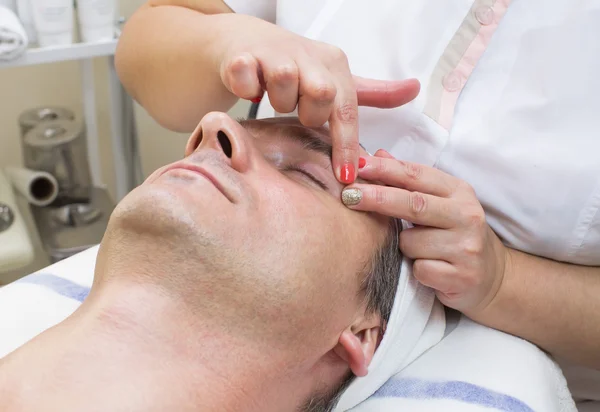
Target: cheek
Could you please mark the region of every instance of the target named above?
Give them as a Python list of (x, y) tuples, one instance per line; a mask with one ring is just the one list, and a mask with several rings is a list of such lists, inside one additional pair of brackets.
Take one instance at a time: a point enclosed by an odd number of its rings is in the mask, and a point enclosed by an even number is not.
[(333, 283), (338, 289), (341, 275), (357, 270), (356, 260), (352, 259), (362, 247), (357, 233), (361, 230), (347, 223), (357, 221), (347, 214), (354, 212), (347, 211), (332, 199), (302, 188), (272, 187), (261, 192), (261, 208), (260, 219), (256, 219), (252, 224), (255, 232), (260, 235), (252, 240), (256, 244), (252, 247), (261, 255), (265, 257), (265, 264), (277, 266), (289, 273), (290, 269), (297, 269), (298, 280), (302, 282), (310, 280), (313, 285), (328, 288), (327, 283)]
[(289, 186), (273, 186), (261, 192), (259, 201), (263, 209), (260, 214), (263, 220), (261, 226), (268, 228), (270, 230), (261, 230), (271, 237), (275, 234), (277, 238), (287, 241), (294, 241), (313, 244), (321, 243), (326, 244), (330, 241), (328, 239), (336, 230), (340, 220), (336, 218), (335, 208), (332, 204), (334, 202), (328, 202), (316, 193), (310, 190), (289, 185)]
[[(362, 255), (366, 254), (367, 243), (361, 246), (358, 233), (367, 228), (358, 218), (331, 199), (300, 187), (289, 185), (264, 185), (258, 196), (258, 201), (244, 218), (247, 223), (235, 231), (252, 231), (251, 235), (236, 236), (239, 248), (250, 263), (254, 287), (260, 290), (261, 301), (272, 309), (273, 323), (284, 314), (291, 314), (285, 319), (294, 319), (295, 326), (299, 329), (306, 327), (313, 329), (326, 328), (318, 332), (325, 333), (328, 327), (342, 325), (358, 303), (351, 298), (359, 299), (356, 293), (360, 280), (356, 275), (362, 264)], [(321, 316), (327, 312), (327, 322)]]

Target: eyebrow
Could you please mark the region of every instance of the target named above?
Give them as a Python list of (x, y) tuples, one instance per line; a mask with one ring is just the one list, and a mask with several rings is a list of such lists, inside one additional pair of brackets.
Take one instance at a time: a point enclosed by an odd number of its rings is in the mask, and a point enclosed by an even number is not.
[(332, 156), (332, 145), (322, 139), (328, 136), (313, 129), (305, 127), (301, 125), (280, 123), (268, 123), (256, 121), (241, 120), (239, 123), (245, 128), (260, 131), (270, 128), (279, 132), (285, 137), (301, 143), (304, 149), (318, 153), (325, 156), (330, 160)]

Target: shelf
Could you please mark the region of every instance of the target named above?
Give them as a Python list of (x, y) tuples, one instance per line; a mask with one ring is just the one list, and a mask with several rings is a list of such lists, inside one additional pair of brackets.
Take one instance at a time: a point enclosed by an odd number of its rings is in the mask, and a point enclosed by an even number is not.
[(75, 60), (91, 59), (92, 58), (114, 55), (118, 39), (108, 41), (95, 43), (76, 43), (67, 45), (39, 48), (30, 48), (22, 55), (17, 59), (6, 62), (0, 62), (0, 69), (35, 65)]
[[(97, 187), (105, 187), (100, 174), (102, 170), (99, 153), (99, 135), (96, 102), (96, 92), (93, 59), (99, 57), (113, 57), (115, 53), (121, 28), (115, 27), (115, 39), (102, 42), (86, 43), (77, 43), (66, 45), (39, 48), (31, 47), (17, 59), (8, 62), (0, 61), (0, 69), (21, 67), (68, 61), (79, 61), (82, 85), (83, 109), (83, 115), (82, 120), (86, 127), (87, 155), (93, 185)], [(140, 162), (133, 154), (130, 157), (124, 148), (132, 147), (137, 138), (135, 127), (131, 126), (135, 121), (133, 110), (133, 101), (127, 94), (119, 80), (114, 64), (114, 58), (104, 59), (108, 67), (110, 124), (111, 130), (115, 172), (115, 186), (117, 201), (122, 198), (137, 185), (131, 181), (136, 172), (132, 168)], [(123, 23), (125, 19), (120, 19), (119, 24)]]

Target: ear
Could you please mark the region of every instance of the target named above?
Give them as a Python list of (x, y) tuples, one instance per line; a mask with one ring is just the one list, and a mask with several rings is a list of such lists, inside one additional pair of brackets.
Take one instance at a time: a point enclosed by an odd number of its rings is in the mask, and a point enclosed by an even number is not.
[(371, 362), (378, 345), (381, 332), (379, 315), (372, 315), (367, 318), (360, 319), (347, 329), (342, 332), (334, 351), (341, 359), (345, 361), (356, 376), (361, 377), (368, 375), (368, 367)]

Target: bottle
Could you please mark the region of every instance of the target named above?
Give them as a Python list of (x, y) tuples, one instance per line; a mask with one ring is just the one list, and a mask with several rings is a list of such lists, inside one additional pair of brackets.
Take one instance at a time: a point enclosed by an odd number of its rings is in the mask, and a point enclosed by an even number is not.
[(74, 13), (73, 0), (30, 0), (31, 8), (38, 39), (40, 46), (44, 47), (69, 44), (73, 43), (73, 19)]
[(31, 6), (30, 0), (16, 0), (16, 12), (27, 34), (29, 41), (29, 45), (34, 45), (38, 43), (37, 37), (37, 33), (35, 27)]
[(112, 40), (115, 36), (115, 31), (117, 4), (117, 0), (77, 0), (77, 10), (79, 22), (79, 27), (81, 38), (83, 42), (96, 42)]

